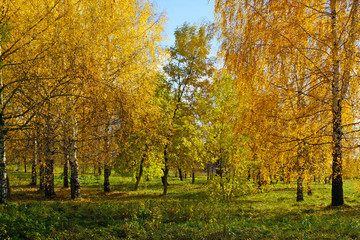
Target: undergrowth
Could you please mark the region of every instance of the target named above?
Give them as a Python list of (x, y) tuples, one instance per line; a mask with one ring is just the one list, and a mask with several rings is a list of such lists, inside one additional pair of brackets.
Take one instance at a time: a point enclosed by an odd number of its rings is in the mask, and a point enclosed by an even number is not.
[(133, 184), (132, 179), (127, 179), (112, 175), (112, 192), (107, 194), (103, 193), (101, 187), (102, 178), (98, 177), (82, 177), (82, 200), (70, 201), (69, 189), (61, 189), (61, 177), (57, 181), (57, 197), (53, 200), (47, 200), (36, 189), (24, 185), (24, 174), (11, 173), (12, 180), (13, 196), (7, 205), (0, 206), (0, 239), (360, 239), (360, 233), (359, 196), (350, 180), (345, 181), (345, 198), (347, 206), (338, 208), (329, 208), (330, 198), (330, 185), (318, 184), (313, 185), (313, 196), (305, 196), (305, 201), (298, 203), (294, 200), (296, 192), (294, 186), (281, 184), (269, 186), (265, 189), (238, 197), (222, 199), (209, 194), (205, 177), (200, 177), (196, 183), (192, 185), (190, 179), (183, 181), (170, 177), (169, 195), (161, 196), (161, 183), (154, 181), (143, 184), (139, 191), (131, 191)]

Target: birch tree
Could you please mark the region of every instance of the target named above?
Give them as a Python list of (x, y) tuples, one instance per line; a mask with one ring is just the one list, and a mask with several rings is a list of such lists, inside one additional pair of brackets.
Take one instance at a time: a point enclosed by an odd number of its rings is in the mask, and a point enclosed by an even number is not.
[(167, 179), (171, 163), (171, 148), (176, 150), (176, 138), (179, 137), (177, 134), (184, 125), (184, 119), (194, 114), (193, 111), (196, 93), (203, 87), (207, 79), (212, 73), (212, 62), (209, 57), (210, 51), (210, 42), (212, 37), (212, 33), (206, 29), (205, 25), (198, 26), (186, 24), (176, 29), (175, 34), (175, 42), (174, 46), (169, 48), (170, 56), (169, 63), (164, 67), (164, 71), (169, 77), (167, 81), (164, 85), (164, 92), (169, 91), (163, 95), (167, 97), (165, 98), (163, 109), (166, 121), (164, 132), (165, 139), (164, 148), (164, 164), (162, 181), (163, 185), (163, 195), (166, 195), (168, 183)]
[[(332, 159), (324, 160), (331, 162), (333, 179), (332, 184), (332, 197), (331, 206), (344, 205), (343, 190), (343, 155), (344, 143), (350, 148), (356, 141), (344, 142), (344, 136), (354, 136), (354, 126), (358, 123), (348, 120), (355, 119), (357, 105), (358, 85), (356, 58), (358, 35), (358, 1), (335, 0), (325, 1), (242, 1), (216, 0), (215, 9), (222, 42), (222, 51), (227, 69), (233, 73), (237, 80), (239, 88), (249, 100), (250, 105), (254, 103), (256, 96), (271, 96), (274, 100), (271, 105), (265, 106), (266, 114), (257, 112), (257, 116), (274, 116), (274, 110), (282, 108), (281, 112), (289, 111), (284, 101), (284, 95), (287, 99), (297, 95), (309, 102), (316, 103), (312, 108), (308, 107), (296, 111), (303, 121), (322, 120), (312, 125), (311, 131), (307, 127), (297, 139), (298, 143), (306, 141), (309, 147), (328, 144), (332, 150)], [(291, 68), (298, 61), (303, 63), (305, 74), (297, 73)], [(278, 124), (285, 121), (271, 121), (268, 127), (281, 126), (284, 130), (284, 124)], [(271, 141), (279, 142), (281, 135), (277, 133)], [(293, 88), (300, 81), (304, 81), (303, 88)], [(271, 135), (265, 137), (270, 140)], [(350, 110), (345, 113), (344, 109)]]

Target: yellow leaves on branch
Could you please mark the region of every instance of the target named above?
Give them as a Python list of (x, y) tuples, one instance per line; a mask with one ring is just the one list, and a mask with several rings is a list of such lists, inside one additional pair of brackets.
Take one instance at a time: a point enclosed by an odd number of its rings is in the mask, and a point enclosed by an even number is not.
[[(88, 0), (84, 1), (70, 0), (45, 0), (11, 1), (5, 0), (0, 2), (0, 26), (7, 25), (9, 38), (4, 39), (5, 34), (0, 32), (2, 50), (1, 57), (5, 67), (1, 66), (5, 86), (7, 84), (5, 97), (9, 96), (9, 115), (13, 109), (24, 108), (27, 103), (40, 102), (41, 98), (48, 96), (49, 107), (45, 111), (51, 111), (52, 116), (63, 120), (72, 119), (70, 124), (76, 124), (76, 140), (84, 140), (79, 143), (79, 158), (86, 159), (85, 155), (94, 147), (104, 154), (106, 148), (115, 149), (114, 133), (121, 126), (135, 122), (136, 126), (141, 125), (140, 119), (155, 115), (157, 110), (153, 107), (146, 108), (152, 104), (156, 81), (155, 76), (164, 54), (160, 46), (165, 16), (158, 13), (149, 0)], [(29, 94), (28, 98), (16, 99), (18, 89)], [(68, 119), (59, 115), (71, 115)], [(112, 142), (105, 144), (105, 138)], [(29, 83), (31, 78), (31, 90)], [(12, 100), (24, 100), (16, 102)]]
[[(253, 155), (263, 158), (264, 164), (274, 162), (278, 165), (293, 164), (295, 158), (299, 158), (299, 152), (306, 148), (306, 161), (309, 165), (329, 168), (332, 156), (327, 152), (331, 152), (334, 144), (332, 137), (337, 134), (333, 129), (333, 116), (342, 117), (340, 129), (344, 134), (343, 145), (350, 148), (358, 144), (356, 121), (359, 117), (359, 82), (356, 73), (359, 67), (354, 63), (358, 57), (351, 54), (359, 50), (354, 42), (358, 40), (359, 25), (355, 13), (359, 5), (358, 1), (324, 1), (307, 0), (295, 1), (245, 1), (215, 0), (216, 21), (222, 42), (220, 54), (224, 57), (224, 62), (227, 69), (235, 78), (235, 83), (240, 93), (238, 97), (241, 104), (247, 105), (248, 112), (239, 116), (238, 134), (250, 134), (250, 160)], [(334, 103), (340, 99), (342, 113), (335, 112)], [(335, 64), (339, 64), (339, 75), (335, 74)], [(330, 3), (334, 4), (335, 12), (330, 12)], [(355, 155), (343, 150), (344, 154), (351, 156)], [(337, 19), (335, 23), (330, 19)], [(338, 85), (338, 91), (334, 88)]]

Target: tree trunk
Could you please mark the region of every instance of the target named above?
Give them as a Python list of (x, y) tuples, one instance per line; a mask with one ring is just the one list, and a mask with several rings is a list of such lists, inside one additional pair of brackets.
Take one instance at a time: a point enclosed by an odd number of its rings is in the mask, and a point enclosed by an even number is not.
[(36, 172), (37, 165), (36, 161), (34, 158), (32, 165), (31, 181), (30, 185), (32, 186), (36, 186), (37, 184), (37, 170)]
[(50, 198), (56, 195), (55, 193), (54, 186), (54, 154), (53, 147), (54, 149), (53, 130), (51, 124), (50, 116), (46, 116), (46, 126), (45, 133), (46, 135), (44, 139), (45, 140), (44, 161), (45, 159), (44, 174), (44, 192), (46, 197), (50, 197)]
[(79, 171), (79, 168), (77, 158), (77, 149), (75, 137), (77, 132), (75, 126), (72, 127), (73, 132), (72, 133), (73, 137), (70, 138), (69, 145), (70, 152), (69, 156), (70, 156), (69, 160), (71, 171), (70, 185), (71, 191), (71, 199), (76, 199), (81, 198), (80, 191)]
[(136, 177), (136, 181), (134, 189), (136, 191), (138, 190), (139, 184), (141, 180), (141, 178), (143, 174), (143, 170), (142, 161), (140, 164), (140, 167), (138, 175)]
[(37, 140), (35, 137), (34, 144), (34, 152), (32, 164), (32, 170), (31, 181), (30, 185), (32, 186), (36, 186), (37, 184), (37, 165), (38, 151)]
[(63, 127), (64, 133), (63, 132), (64, 154), (64, 188), (69, 186), (68, 174), (69, 170), (69, 164), (70, 166), (70, 170), (71, 174), (70, 179), (70, 191), (72, 200), (79, 198), (81, 198), (80, 191), (79, 171), (79, 167), (77, 159), (77, 146), (76, 142), (77, 136), (77, 121), (73, 106), (76, 104), (73, 98), (69, 98), (67, 102), (67, 110), (68, 114), (67, 114), (63, 123)]
[(40, 169), (39, 174), (40, 178), (39, 191), (43, 191), (44, 189), (44, 184), (45, 180), (44, 173), (44, 160), (42, 159), (40, 159)]
[(195, 171), (193, 169), (192, 176), (192, 184), (196, 183), (195, 182)]
[(333, 40), (332, 53), (332, 120), (333, 130), (332, 134), (333, 148), (333, 157), (332, 170), (333, 174), (332, 189), (332, 199), (331, 206), (339, 206), (344, 204), (343, 193), (342, 170), (342, 142), (341, 144), (342, 136), (342, 104), (340, 90), (340, 68), (339, 45), (339, 39), (337, 31), (338, 25), (337, 20), (336, 1), (332, 0), (330, 1), (331, 17), (331, 27)]
[(297, 157), (296, 167), (298, 175), (297, 178), (297, 202), (304, 201), (303, 186), (305, 171), (306, 167), (306, 163), (310, 162), (309, 161), (309, 157), (307, 148), (306, 143), (305, 141), (302, 141), (300, 145), (298, 150)]
[(111, 167), (109, 165), (105, 164), (104, 167), (104, 191), (106, 192), (110, 192), (110, 183), (109, 178), (111, 174)]
[(348, 39), (345, 43), (344, 47), (345, 51), (345, 57), (344, 72), (342, 75), (343, 79), (340, 79), (340, 56), (339, 52), (340, 46), (340, 37), (337, 31), (339, 27), (338, 18), (336, 8), (336, 0), (330, 0), (331, 20), (331, 32), (333, 40), (332, 53), (331, 51), (332, 63), (332, 114), (333, 116), (332, 120), (333, 130), (332, 134), (333, 146), (332, 180), (332, 199), (331, 206), (340, 206), (344, 204), (343, 192), (342, 169), (342, 143), (341, 143), (343, 135), (342, 118), (342, 100), (347, 96), (354, 64), (354, 56), (356, 52), (356, 42), (358, 39), (359, 31), (358, 14), (359, 0), (354, 0), (351, 6), (351, 16), (350, 30), (348, 34)]
[(183, 176), (181, 168), (180, 167), (178, 168), (179, 176), (180, 180), (183, 181)]
[(54, 186), (54, 171), (53, 173), (54, 160), (52, 154), (46, 154), (45, 157), (44, 177), (44, 192), (46, 197), (52, 197), (56, 195), (55, 193)]
[(168, 183), (168, 177), (169, 169), (167, 165), (166, 165), (164, 169), (163, 170), (163, 174), (164, 174), (161, 178), (163, 186), (163, 195), (166, 195), (167, 193), (167, 189), (169, 184)]
[(208, 165), (206, 169), (207, 175), (207, 181), (211, 180), (210, 179), (210, 166)]
[(168, 163), (167, 150), (167, 146), (166, 144), (164, 151), (164, 161), (165, 165), (163, 169), (162, 168), (163, 172), (163, 176), (161, 177), (163, 186), (163, 195), (166, 195), (167, 193), (167, 189), (169, 184), (168, 183), (168, 174), (169, 170)]
[(0, 204), (5, 204), (7, 203), (8, 193), (7, 179), (6, 160), (5, 148), (6, 134), (6, 128), (3, 120), (3, 116), (1, 114), (0, 117)]
[(296, 201), (299, 202), (304, 200), (303, 195), (303, 173), (300, 173), (300, 174), (297, 179), (297, 197)]
[(258, 183), (258, 187), (261, 187), (263, 185), (262, 182), (262, 176), (260, 167), (259, 166), (258, 172), (256, 176), (255, 182), (256, 181)]
[(71, 180), (70, 178), (71, 186), (71, 199), (74, 199), (81, 198), (80, 191), (79, 171), (78, 162), (76, 158), (76, 157), (70, 161), (71, 173)]
[(139, 184), (141, 180), (141, 178), (143, 174), (143, 166), (145, 161), (147, 157), (147, 155), (148, 147), (146, 143), (145, 148), (144, 153), (143, 153), (139, 168), (139, 172), (137, 176), (136, 177), (136, 182), (134, 190), (137, 191), (138, 189)]
[(69, 186), (68, 174), (69, 170), (68, 172), (69, 166), (69, 157), (68, 152), (65, 148), (64, 150), (64, 158), (63, 175), (63, 186), (64, 188), (68, 188)]
[[(8, 190), (7, 181), (6, 159), (6, 153), (5, 149), (6, 137), (7, 130), (5, 124), (3, 116), (4, 99), (3, 92), (4, 88), (2, 70), (2, 66), (0, 68), (0, 99), (1, 109), (2, 109), (0, 113), (0, 204), (6, 204), (8, 196), (7, 191)], [(2, 53), (2, 40), (0, 37), (0, 56)], [(0, 58), (0, 62), (1, 66), (3, 64), (2, 60)]]
[(9, 176), (8, 174), (6, 178), (7, 188), (7, 199), (10, 199), (11, 197), (11, 190)]
[[(107, 125), (104, 138), (104, 146), (105, 154), (104, 173), (104, 192), (110, 192), (110, 181), (111, 169), (110, 162), (111, 164), (110, 153), (110, 143), (108, 138), (109, 130), (109, 126)], [(100, 171), (100, 167), (99, 165), (99, 169)]]
[(24, 171), (26, 174), (27, 170), (27, 164), (26, 157), (24, 157)]

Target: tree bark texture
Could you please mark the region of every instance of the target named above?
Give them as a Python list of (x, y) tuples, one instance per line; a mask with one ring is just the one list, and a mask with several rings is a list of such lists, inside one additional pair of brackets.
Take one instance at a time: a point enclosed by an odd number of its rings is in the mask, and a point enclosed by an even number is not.
[(73, 137), (69, 137), (68, 146), (69, 151), (68, 158), (70, 166), (71, 172), (70, 182), (71, 194), (71, 199), (75, 200), (73, 199), (81, 198), (80, 190), (79, 171), (79, 167), (77, 157), (77, 149), (75, 137), (76, 135), (76, 131), (75, 127), (72, 127), (72, 131), (71, 133)]
[(183, 181), (183, 177), (182, 170), (179, 166), (178, 170), (179, 172), (179, 177), (181, 181)]
[(31, 180), (31, 181), (30, 185), (32, 186), (36, 186), (37, 184), (37, 164), (36, 159), (33, 159), (32, 165)]
[(303, 191), (304, 193), (303, 185), (305, 172), (306, 164), (309, 161), (308, 156), (307, 148), (305, 140), (304, 142), (303, 140), (299, 146), (299, 148), (297, 154), (296, 166), (297, 174), (297, 199), (296, 197), (297, 202), (303, 201), (304, 200), (304, 196)]
[(303, 175), (302, 173), (298, 176), (297, 181), (297, 196), (296, 201), (299, 202), (304, 200), (303, 193)]
[(44, 178), (44, 192), (46, 197), (52, 197), (56, 195), (55, 193), (54, 186), (54, 160), (52, 154), (46, 154), (45, 157), (46, 157), (45, 159)]
[(63, 186), (64, 188), (68, 188), (69, 186), (68, 174), (69, 170), (68, 172), (69, 166), (69, 156), (66, 149), (65, 151), (64, 149), (64, 158), (63, 175)]
[(109, 180), (111, 173), (111, 167), (109, 165), (105, 164), (104, 167), (104, 192), (110, 192), (110, 178)]
[(144, 165), (143, 167), (145, 161), (147, 157), (148, 146), (146, 145), (145, 144), (145, 149), (140, 162), (139, 171), (138, 175), (136, 177), (136, 182), (134, 190), (136, 191), (137, 190), (143, 174), (143, 169)]
[(46, 116), (46, 120), (45, 133), (46, 135), (44, 139), (45, 144), (44, 155), (45, 164), (44, 169), (44, 192), (46, 197), (52, 197), (56, 195), (55, 193), (54, 186), (54, 146), (53, 131), (52, 124), (50, 118), (50, 116)]
[[(7, 202), (7, 188), (8, 190), (7, 183), (7, 179), (6, 160), (5, 147), (6, 135), (7, 131), (4, 120), (3, 112), (1, 110), (0, 117), (0, 204), (6, 204)], [(4, 101), (3, 90), (4, 88), (2, 70), (2, 65), (3, 63), (1, 58), (0, 60), (1, 67), (0, 70), (0, 101), (1, 107), (2, 109), (4, 105)], [(1, 41), (2, 39), (0, 37), (0, 57), (2, 53), (2, 45)]]
[(74, 159), (70, 161), (71, 173), (71, 177), (70, 181), (71, 183), (71, 199), (76, 199), (81, 197), (80, 190), (79, 172), (79, 168), (77, 159), (75, 157)]
[(1, 114), (0, 117), (0, 204), (7, 204), (8, 194), (7, 178), (6, 161), (5, 147), (6, 135), (6, 129), (5, 124), (3, 120), (3, 116)]
[(111, 167), (110, 162), (111, 164), (110, 153), (109, 141), (108, 136), (109, 126), (107, 126), (106, 129), (104, 140), (105, 159), (104, 168), (104, 192), (110, 192), (110, 183)]
[(342, 142), (341, 144), (342, 136), (342, 105), (340, 89), (340, 68), (339, 45), (339, 39), (337, 31), (338, 26), (337, 17), (336, 4), (336, 0), (330, 0), (331, 18), (331, 27), (333, 40), (332, 53), (332, 120), (333, 130), (332, 134), (333, 148), (333, 154), (332, 170), (333, 174), (332, 189), (332, 199), (331, 206), (338, 206), (344, 204), (343, 193), (342, 168)]
[(9, 176), (8, 174), (6, 178), (7, 188), (7, 199), (10, 199), (11, 197), (11, 189)]

